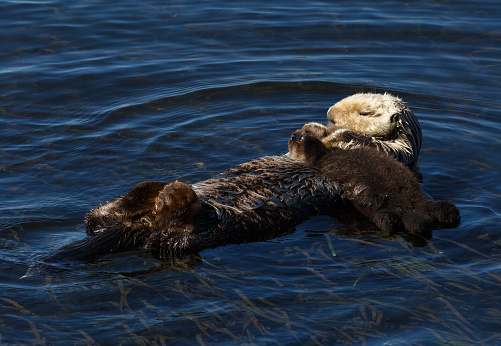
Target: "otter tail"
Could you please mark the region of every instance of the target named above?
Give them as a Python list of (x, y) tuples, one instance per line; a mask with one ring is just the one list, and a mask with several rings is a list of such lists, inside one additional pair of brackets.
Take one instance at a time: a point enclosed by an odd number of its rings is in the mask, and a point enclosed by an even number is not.
[(66, 263), (72, 263), (76, 261), (83, 262), (91, 262), (105, 255), (133, 249), (144, 248), (152, 232), (145, 228), (137, 229), (114, 227), (101, 232), (96, 235), (68, 245), (48, 257), (43, 258), (40, 262), (35, 263), (29, 267), (24, 277), (43, 275), (56, 272), (63, 271)]

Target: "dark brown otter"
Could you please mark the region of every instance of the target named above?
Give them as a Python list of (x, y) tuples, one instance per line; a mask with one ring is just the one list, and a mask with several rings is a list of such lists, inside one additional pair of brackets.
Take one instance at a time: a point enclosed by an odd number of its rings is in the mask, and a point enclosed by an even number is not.
[(305, 134), (303, 130), (297, 130), (292, 135), (289, 141), (289, 156), (302, 160), (319, 169), (329, 178), (339, 184), (343, 190), (342, 196), (351, 202), (355, 208), (374, 222), (378, 228), (389, 233), (393, 233), (400, 230), (429, 237), (432, 229), (457, 227), (460, 221), (459, 211), (452, 203), (444, 201), (433, 201), (429, 199), (422, 193), (420, 185), (409, 169), (394, 159), (376, 150), (368, 148), (360, 148), (348, 150), (335, 149), (328, 149), (319, 139)]
[[(303, 162), (284, 155), (263, 157), (234, 167), (211, 179), (189, 186), (183, 183), (145, 182), (138, 185), (128, 193), (93, 210), (87, 216), (85, 222), (88, 233), (93, 236), (68, 246), (45, 259), (45, 263), (73, 260), (90, 261), (107, 254), (125, 250), (144, 248), (149, 250), (158, 257), (166, 259), (180, 255), (197, 253), (203, 249), (226, 245), (270, 239), (292, 231), (296, 226), (314, 215), (325, 214), (334, 209), (339, 200), (339, 186), (327, 178), (317, 169)], [(31, 273), (37, 272), (34, 268)]]

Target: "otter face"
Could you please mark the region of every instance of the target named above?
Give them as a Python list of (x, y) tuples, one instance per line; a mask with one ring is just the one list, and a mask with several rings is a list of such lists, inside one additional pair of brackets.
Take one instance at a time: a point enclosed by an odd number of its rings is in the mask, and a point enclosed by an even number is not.
[(290, 157), (301, 160), (309, 164), (313, 165), (320, 157), (324, 155), (327, 149), (323, 143), (318, 139), (312, 136), (304, 134), (304, 130), (296, 130), (291, 136), (288, 142), (289, 154)]
[(386, 94), (360, 93), (345, 98), (328, 109), (327, 116), (331, 125), (340, 128), (345, 128), (361, 134), (374, 137), (391, 138), (396, 130), (399, 113), (406, 107), (399, 98)]

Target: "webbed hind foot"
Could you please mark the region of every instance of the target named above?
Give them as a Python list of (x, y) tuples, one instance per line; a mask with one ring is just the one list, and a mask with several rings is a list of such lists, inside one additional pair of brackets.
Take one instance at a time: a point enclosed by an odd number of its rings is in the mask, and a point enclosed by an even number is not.
[(437, 222), (439, 227), (446, 228), (454, 228), (459, 226), (461, 220), (460, 213), (458, 209), (453, 203), (446, 201), (429, 201), (423, 205), (423, 209), (429, 216), (431, 218)]
[(401, 214), (399, 211), (388, 209), (379, 210), (374, 214), (373, 221), (378, 228), (385, 232), (389, 234), (394, 234), (402, 229)]
[(88, 234), (95, 234), (117, 226), (118, 225), (129, 226), (133, 223), (140, 221), (142, 217), (149, 214), (153, 209), (155, 205), (156, 199), (159, 193), (168, 183), (160, 182), (142, 182), (126, 194), (116, 199), (106, 203), (90, 211), (85, 220), (86, 229)]
[(414, 211), (406, 211), (402, 216), (402, 222), (407, 233), (413, 234), (420, 235), (426, 238), (431, 238), (431, 232), (434, 227), (433, 221), (429, 218), (421, 213)]

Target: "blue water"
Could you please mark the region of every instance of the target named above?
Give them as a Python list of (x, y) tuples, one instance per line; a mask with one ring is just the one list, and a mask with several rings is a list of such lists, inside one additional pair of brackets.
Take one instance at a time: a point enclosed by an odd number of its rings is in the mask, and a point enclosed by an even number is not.
[[(501, 71), (501, 5), (496, 1), (363, 2), (359, 1), (88, 1), (0, 1), (0, 249), (0, 342), (31, 344), (242, 344), (429, 344), (482, 345), (501, 344), (501, 191), (500, 187)], [(358, 91), (390, 92), (402, 98), (418, 117), (424, 130), (420, 166), (426, 192), (435, 198), (453, 201), (461, 211), (462, 223), (458, 229), (435, 231), (429, 244), (412, 244), (402, 236), (382, 237), (368, 222), (352, 228), (324, 216), (307, 221), (290, 235), (265, 242), (226, 246), (201, 252), (195, 260), (170, 266), (141, 252), (128, 252), (46, 276), (20, 279), (30, 265), (57, 248), (85, 237), (83, 219), (89, 210), (147, 180), (197, 182), (255, 157), (285, 153), (291, 131), (310, 121), (325, 122), (328, 106)]]

